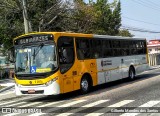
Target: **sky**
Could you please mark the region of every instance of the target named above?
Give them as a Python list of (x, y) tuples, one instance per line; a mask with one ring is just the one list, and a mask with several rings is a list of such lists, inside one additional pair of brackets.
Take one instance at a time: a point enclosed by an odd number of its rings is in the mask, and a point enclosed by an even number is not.
[[(147, 40), (156, 39), (160, 39), (160, 0), (121, 0), (121, 9), (122, 27), (120, 28), (129, 28), (130, 33), (134, 35), (134, 37), (146, 38)], [(139, 32), (141, 31), (148, 31), (146, 32)], [(85, 0), (86, 3), (89, 0)], [(138, 31), (132, 31), (133, 29)], [(110, 0), (108, 1), (113, 1), (111, 0)]]

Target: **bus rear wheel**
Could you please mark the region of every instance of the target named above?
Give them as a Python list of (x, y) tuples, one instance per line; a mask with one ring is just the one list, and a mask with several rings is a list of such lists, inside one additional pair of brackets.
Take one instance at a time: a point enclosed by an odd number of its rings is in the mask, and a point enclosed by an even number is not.
[(89, 80), (85, 75), (82, 79), (80, 84), (81, 88), (81, 93), (84, 94), (88, 93), (89, 92), (90, 86)]
[(129, 80), (134, 80), (135, 78), (135, 71), (133, 67), (130, 67), (129, 72)]

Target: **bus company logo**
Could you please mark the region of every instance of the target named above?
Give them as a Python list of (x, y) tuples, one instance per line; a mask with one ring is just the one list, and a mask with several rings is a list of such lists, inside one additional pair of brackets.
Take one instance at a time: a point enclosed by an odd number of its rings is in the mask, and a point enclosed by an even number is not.
[(101, 60), (101, 66), (103, 67), (108, 65), (112, 65), (112, 60), (107, 60), (105, 61)]

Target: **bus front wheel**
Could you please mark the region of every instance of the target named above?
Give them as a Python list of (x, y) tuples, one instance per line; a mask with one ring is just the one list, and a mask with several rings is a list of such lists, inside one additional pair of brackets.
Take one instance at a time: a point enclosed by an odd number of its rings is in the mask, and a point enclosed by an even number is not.
[(82, 79), (80, 84), (81, 88), (81, 93), (84, 94), (89, 92), (90, 86), (89, 80), (85, 75)]
[(129, 72), (129, 78), (130, 80), (134, 80), (135, 78), (135, 71), (133, 67), (130, 67)]

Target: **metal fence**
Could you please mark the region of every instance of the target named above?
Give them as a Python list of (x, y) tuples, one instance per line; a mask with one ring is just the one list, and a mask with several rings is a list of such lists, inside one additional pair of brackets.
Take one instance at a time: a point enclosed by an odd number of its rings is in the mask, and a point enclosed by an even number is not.
[(160, 65), (160, 53), (157, 53), (153, 54), (149, 54), (149, 65), (152, 66)]

